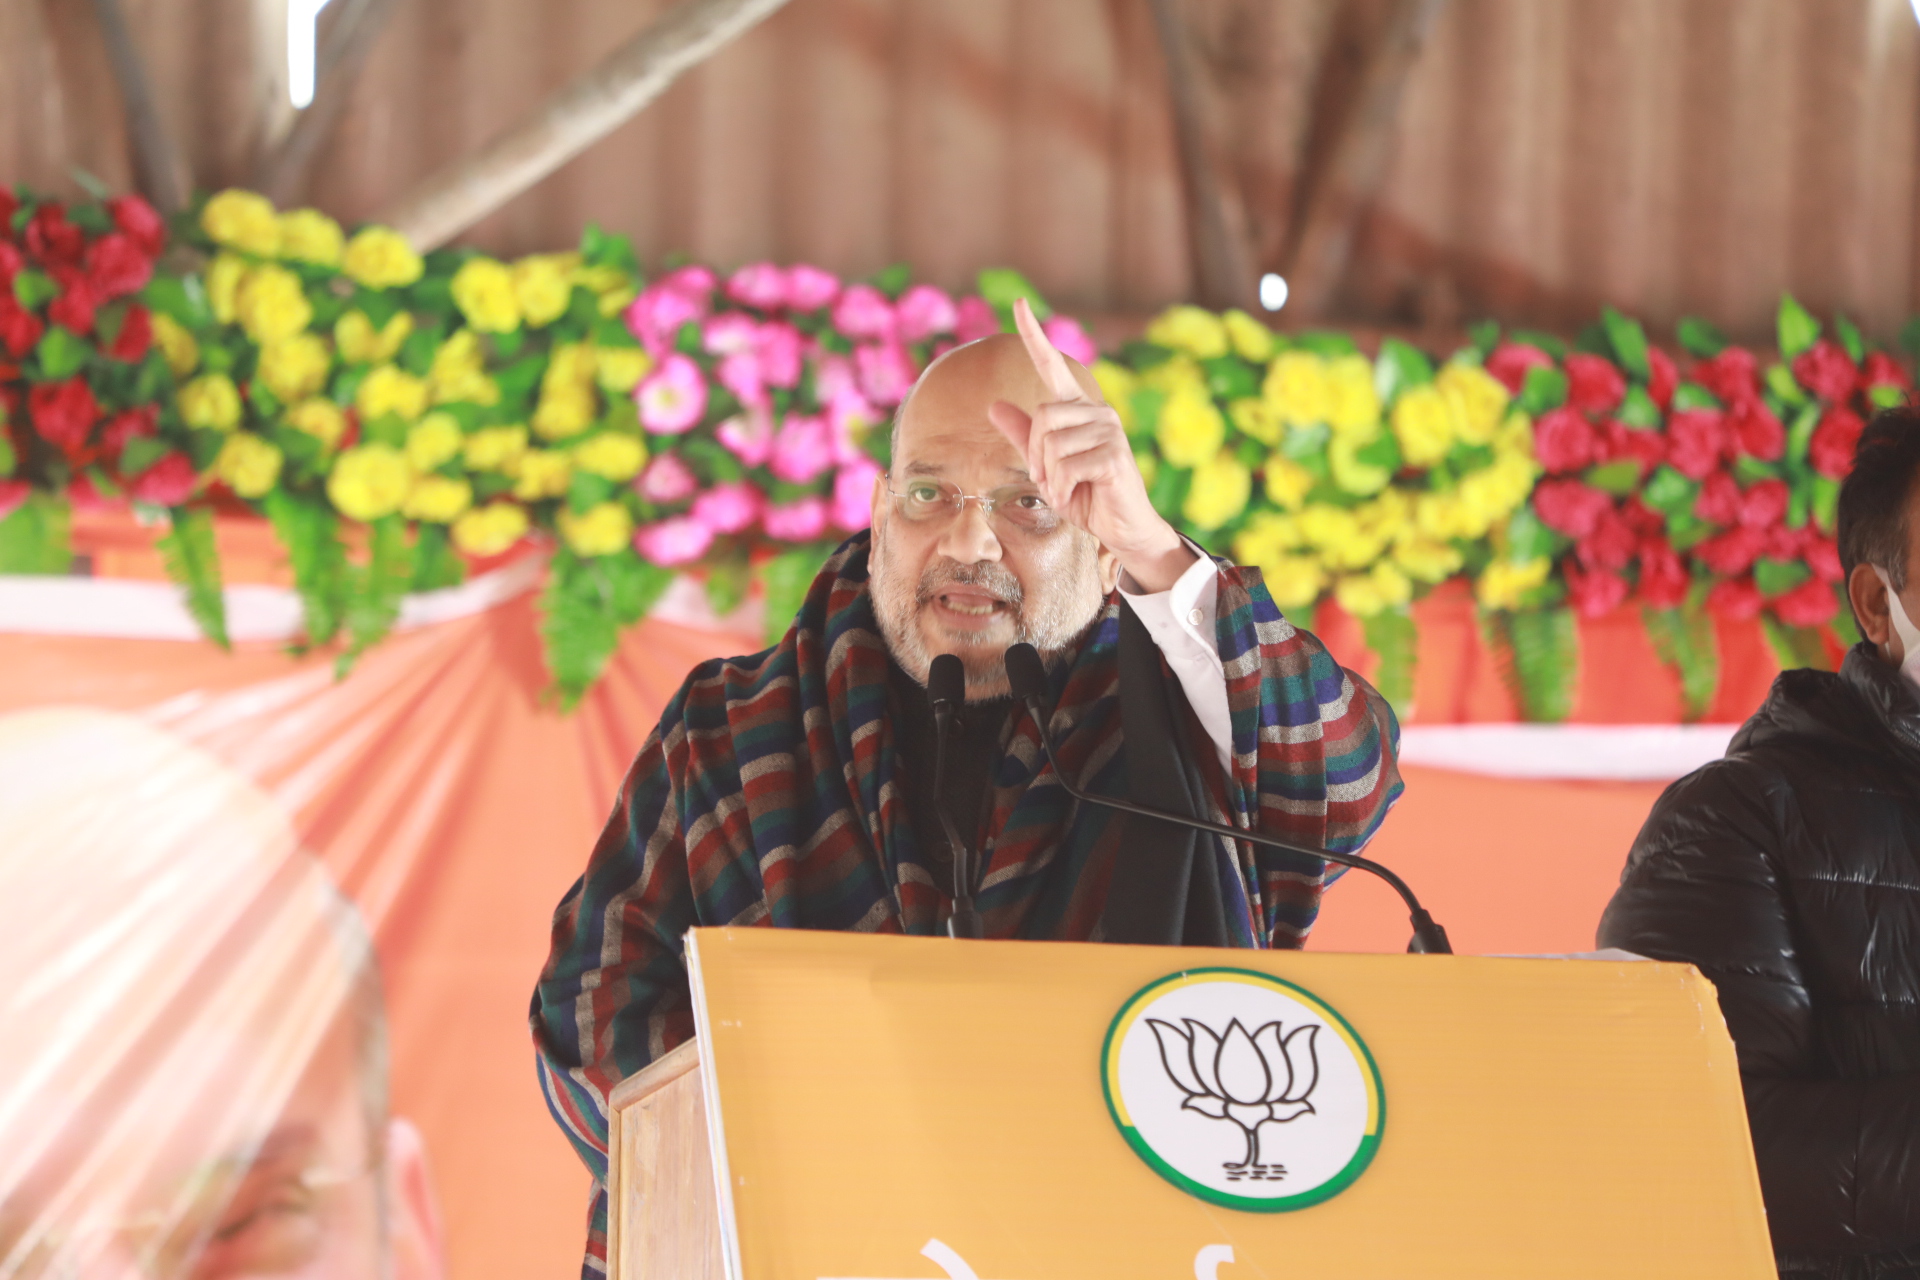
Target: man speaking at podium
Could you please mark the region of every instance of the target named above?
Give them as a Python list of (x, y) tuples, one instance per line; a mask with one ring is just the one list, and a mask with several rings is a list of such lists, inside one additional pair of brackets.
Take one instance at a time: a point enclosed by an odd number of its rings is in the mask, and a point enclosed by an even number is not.
[[(1048, 766), (1032, 717), (1015, 713), (1002, 658), (1010, 644), (1030, 642), (1048, 664), (1053, 702), (1049, 727), (1061, 764), (1089, 792), (1152, 802), (1170, 786), (1193, 815), (1341, 853), (1359, 850), (1403, 788), (1394, 760), (1399, 727), (1383, 698), (1280, 615), (1255, 570), (1210, 560), (1153, 509), (1119, 419), (1088, 372), (1051, 347), (1024, 301), (1015, 306), (1021, 336), (997, 335), (951, 351), (929, 367), (896, 415), (890, 470), (875, 484), (871, 532), (848, 539), (825, 564), (781, 643), (755, 656), (709, 661), (692, 671), (637, 757), (585, 872), (560, 905), (531, 1015), (548, 1105), (595, 1174), (604, 1178), (608, 1097), (615, 1084), (694, 1033), (681, 936), (692, 925), (758, 925), (933, 935), (942, 931), (957, 890), (973, 896), (986, 937), (1299, 947), (1329, 876), (1322, 861), (1234, 844), (1072, 801)], [(965, 700), (936, 785), (935, 727), (925, 688), (933, 658), (949, 652), (964, 664)], [(587, 1271), (604, 1267), (604, 1195), (596, 1208)], [(962, 849), (950, 851), (943, 819), (952, 822)]]

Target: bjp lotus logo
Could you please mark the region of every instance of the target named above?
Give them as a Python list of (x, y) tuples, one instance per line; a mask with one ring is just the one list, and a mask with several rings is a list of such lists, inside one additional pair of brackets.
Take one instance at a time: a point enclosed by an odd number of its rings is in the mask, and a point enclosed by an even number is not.
[(1350, 1024), (1328, 1005), (1300, 987), (1263, 973), (1238, 969), (1205, 969), (1170, 975), (1136, 993), (1118, 1013), (1109, 1031), (1103, 1055), (1103, 1082), (1109, 1107), (1124, 1139), (1157, 1174), (1189, 1194), (1232, 1208), (1269, 1212), (1304, 1208), (1338, 1194), (1362, 1174), (1379, 1146), (1385, 1118), (1385, 1096), (1371, 1055)]

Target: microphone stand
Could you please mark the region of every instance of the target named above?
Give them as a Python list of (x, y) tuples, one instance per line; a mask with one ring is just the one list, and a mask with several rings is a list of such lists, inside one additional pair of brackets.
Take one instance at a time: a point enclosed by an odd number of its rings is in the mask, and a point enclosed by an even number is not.
[(953, 870), (952, 908), (947, 925), (949, 936), (956, 938), (983, 938), (983, 924), (972, 900), (973, 877), (970, 851), (959, 835), (946, 810), (943, 796), (948, 740), (953, 726), (955, 703), (964, 700), (965, 678), (961, 661), (950, 653), (935, 657), (930, 667), (928, 682), (929, 698), (935, 721), (935, 757), (932, 801), (948, 844)]

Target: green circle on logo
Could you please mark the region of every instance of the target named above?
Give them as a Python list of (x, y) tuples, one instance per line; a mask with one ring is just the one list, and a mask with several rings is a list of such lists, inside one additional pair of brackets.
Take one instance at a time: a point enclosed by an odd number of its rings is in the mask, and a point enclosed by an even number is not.
[(1344, 1017), (1306, 989), (1258, 971), (1225, 967), (1188, 970), (1166, 976), (1136, 992), (1115, 1015), (1102, 1048), (1102, 1085), (1109, 1112), (1128, 1145), (1161, 1177), (1189, 1194), (1225, 1207), (1256, 1212), (1286, 1212), (1322, 1203), (1354, 1184), (1377, 1152), (1385, 1124), (1385, 1094), (1372, 1053)]

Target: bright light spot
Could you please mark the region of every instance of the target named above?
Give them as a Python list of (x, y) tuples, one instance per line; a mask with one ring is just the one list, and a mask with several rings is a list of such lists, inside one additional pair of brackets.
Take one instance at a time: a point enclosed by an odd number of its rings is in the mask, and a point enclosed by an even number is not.
[(288, 89), (292, 105), (300, 110), (312, 103), (315, 89), (317, 52), (317, 20), (330, 0), (287, 0), (287, 18)]
[[(1286, 280), (1277, 273), (1267, 273), (1261, 277), (1258, 288), (1259, 301), (1262, 307), (1269, 311), (1277, 311), (1283, 308), (1289, 296), (1289, 287)], [(1912, 0), (1916, 5), (1920, 5), (1920, 0)]]
[(1912, 5), (1917, 21), (1920, 21), (1920, 0), (1912, 0)]

